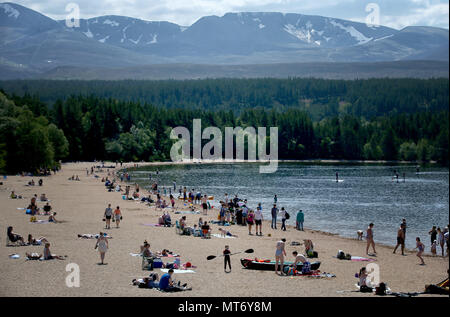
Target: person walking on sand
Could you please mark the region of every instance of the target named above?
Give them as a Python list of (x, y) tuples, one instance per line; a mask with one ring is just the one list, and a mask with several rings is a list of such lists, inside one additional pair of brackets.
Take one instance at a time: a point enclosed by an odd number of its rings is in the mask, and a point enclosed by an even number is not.
[(230, 256), (231, 252), (228, 245), (225, 245), (225, 248), (223, 252), (224, 260), (224, 269), (225, 273), (228, 273), (226, 269), (228, 263), (229, 268), (229, 272), (231, 272), (231, 258)]
[(277, 204), (274, 204), (272, 209), (271, 210), (272, 219), (271, 228), (273, 229), (277, 229), (276, 224), (277, 219), (278, 209), (276, 205)]
[(280, 269), (281, 273), (280, 271), (281, 276), (283, 274), (284, 260), (284, 256), (286, 256), (285, 245), (286, 240), (287, 239), (283, 238), (281, 240), (277, 242), (276, 247), (275, 257), (276, 261), (275, 266), (275, 273), (278, 274), (278, 263), (280, 262), (281, 267)]
[(423, 259), (422, 255), (424, 251), (425, 247), (423, 243), (421, 242), (419, 237), (416, 237), (416, 248), (418, 249), (417, 258), (418, 256), (421, 261), (421, 264), (419, 265), (425, 265), (424, 259)]
[(252, 235), (251, 231), (254, 221), (254, 213), (252, 209), (250, 209), (247, 217), (247, 222), (249, 231), (249, 235)]
[(281, 230), (286, 231), (286, 225), (285, 223), (287, 218), (285, 209), (286, 208), (282, 207), (280, 213), (281, 218), (282, 222)]
[(114, 211), (114, 215), (116, 224), (116, 228), (119, 228), (120, 221), (122, 220), (122, 215), (120, 209), (120, 208), (118, 205)]
[(110, 229), (110, 224), (113, 213), (113, 211), (111, 207), (111, 204), (108, 204), (108, 207), (105, 209), (104, 216), (106, 222), (105, 229)]
[(299, 230), (304, 231), (303, 227), (304, 219), (304, 214), (302, 210), (301, 210), (297, 213), (296, 224), (297, 230)]
[(375, 254), (376, 254), (374, 238), (373, 234), (373, 230), (374, 224), (372, 223), (370, 223), (366, 232), (367, 245), (366, 250), (366, 254), (369, 255), (369, 248), (371, 245)]
[(397, 243), (393, 251), (394, 255), (395, 254), (398, 247), (401, 246), (402, 255), (406, 255), (404, 254), (405, 242), (404, 236), (404, 232), (403, 228), (404, 226), (403, 222), (400, 226), (400, 227), (397, 232)]
[(258, 205), (256, 209), (254, 218), (255, 218), (256, 235), (258, 235), (258, 226), (259, 228), (259, 235), (262, 236), (262, 225), (263, 217), (261, 203), (258, 203)]
[(100, 232), (95, 246), (94, 249), (97, 249), (97, 247), (100, 254), (101, 261), (100, 265), (106, 264), (104, 262), (105, 255), (108, 249), (108, 241), (102, 232)]

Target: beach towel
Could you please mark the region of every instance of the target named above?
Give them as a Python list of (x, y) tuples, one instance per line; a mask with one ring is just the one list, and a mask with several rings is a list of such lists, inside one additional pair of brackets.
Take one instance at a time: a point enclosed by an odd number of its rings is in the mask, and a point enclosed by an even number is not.
[(374, 259), (368, 258), (356, 256), (352, 256), (351, 259), (351, 261), (367, 261), (371, 262), (372, 261), (377, 261)]
[(38, 220), (30, 223), (38, 224), (42, 224), (51, 223), (47, 220)]
[(220, 234), (212, 234), (212, 236), (219, 238), (226, 238), (224, 239), (233, 238), (233, 239), (236, 237), (228, 236), (224, 236)]
[[(175, 269), (173, 270), (175, 274), (191, 273), (196, 273), (195, 271), (191, 270), (185, 270)], [(168, 269), (159, 269), (163, 272), (166, 273), (170, 270)]]
[[(376, 261), (376, 259), (362, 257), (356, 256), (351, 256), (351, 261), (359, 262), (363, 262), (365, 261), (369, 262)], [(335, 256), (333, 256), (333, 258), (338, 258)], [(346, 260), (345, 258), (344, 260)]]
[(319, 270), (314, 270), (309, 273), (305, 274), (300, 271), (295, 271), (295, 275), (291, 273), (292, 268), (288, 271), (288, 275), (295, 276), (299, 276), (317, 278), (333, 278), (337, 276), (335, 275), (330, 273), (322, 272)]
[(18, 254), (13, 254), (9, 255), (9, 258), (14, 259), (19, 259), (20, 257), (20, 255)]
[(150, 224), (141, 223), (141, 225), (148, 226), (159, 227), (164, 226), (160, 224), (156, 224), (148, 223)]
[(198, 211), (176, 211), (173, 213), (178, 214), (200, 214), (200, 212)]
[(129, 253), (130, 255), (134, 257), (139, 257), (143, 255), (140, 253)]

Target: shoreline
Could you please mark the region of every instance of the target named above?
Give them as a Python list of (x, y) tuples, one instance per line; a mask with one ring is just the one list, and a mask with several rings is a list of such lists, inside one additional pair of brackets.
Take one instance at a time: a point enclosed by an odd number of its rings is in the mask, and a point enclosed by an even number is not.
[[(24, 261), (25, 252), (42, 252), (42, 247), (31, 246), (12, 248), (0, 246), (0, 259), (4, 274), (0, 275), (0, 296), (85, 296), (162, 296), (166, 297), (217, 296), (235, 297), (312, 296), (372, 296), (371, 294), (339, 292), (343, 290), (354, 290), (355, 279), (353, 274), (369, 262), (344, 261), (333, 258), (339, 249), (356, 256), (364, 256), (366, 242), (305, 228), (307, 231), (298, 231), (288, 224), (286, 232), (270, 229), (267, 219), (263, 224), (263, 236), (248, 235), (248, 227), (233, 225), (225, 228), (239, 237), (232, 239), (207, 239), (175, 235), (175, 228), (149, 227), (142, 223), (155, 223), (162, 213), (137, 201), (123, 201), (120, 193), (107, 191), (100, 178), (108, 176), (106, 169), (99, 174), (100, 179), (88, 176), (85, 170), (96, 163), (67, 163), (62, 166), (62, 170), (55, 175), (44, 177), (44, 185), (31, 187), (23, 185), (33, 177), (10, 176), (0, 188), (0, 201), (3, 207), (3, 216), (0, 221), (3, 228), (11, 224), (16, 232), (23, 235), (32, 233), (34, 237), (45, 236), (51, 243), (52, 253), (69, 256), (66, 261)], [(381, 272), (381, 280), (387, 282), (392, 291), (422, 291), (425, 285), (439, 282), (447, 276), (448, 258), (434, 257), (425, 257), (426, 266), (418, 266), (419, 259), (407, 251), (405, 256), (391, 254), (393, 248), (377, 244), (378, 257), (373, 257)], [(151, 272), (141, 270), (140, 260), (130, 256), (129, 252), (137, 252), (144, 238), (150, 242), (152, 252), (166, 248), (180, 254), (182, 264), (188, 261), (197, 267), (194, 274), (176, 274), (175, 278), (192, 286), (193, 291), (168, 294), (154, 290), (140, 289), (131, 285), (131, 279), (146, 276)], [(291, 241), (312, 240), (321, 262), (320, 271), (336, 274), (335, 278), (318, 279), (301, 277), (282, 277), (271, 272), (246, 270), (240, 265), (239, 258), (262, 258), (273, 259), (276, 242), (284, 236), (287, 240), (287, 260), (292, 260), (292, 250), (304, 251), (302, 246), (290, 246)], [(98, 267), (99, 255), (94, 249), (95, 240), (78, 239), (75, 234), (104, 232), (104, 223), (101, 219), (107, 203), (120, 206), (124, 217), (119, 229), (106, 230), (112, 237), (106, 259), (107, 265)], [(57, 219), (66, 222), (54, 224), (34, 224), (29, 222), (29, 216), (16, 209), (27, 204), (34, 193), (46, 193), (54, 210), (58, 212)], [(256, 250), (254, 254), (232, 256), (232, 273), (224, 273), (222, 260), (205, 261), (207, 255), (219, 255), (227, 243), (234, 253), (249, 248)], [(79, 264), (81, 275), (81, 288), (69, 288), (64, 284), (67, 273), (64, 269), (69, 262)], [(208, 216), (187, 214), (187, 224), (192, 225), (200, 217), (206, 220), (216, 219), (214, 210)], [(13, 190), (27, 198), (20, 200), (9, 199), (9, 190)], [(68, 181), (69, 176), (76, 174), (80, 176), (80, 181)], [(7, 258), (10, 253), (20, 254), (19, 260)], [(173, 222), (182, 216), (170, 211)], [(177, 210), (184, 210), (183, 204), (177, 199)], [(213, 233), (217, 233), (218, 225), (212, 225)], [(114, 173), (119, 170), (119, 166), (108, 171)], [(134, 163), (126, 163), (123, 167), (130, 168)], [(157, 268), (154, 272), (161, 273)]]
[[(138, 167), (128, 166), (122, 168), (118, 167), (120, 172), (125, 172), (130, 169), (137, 169), (149, 166), (166, 166), (187, 165), (204, 164), (208, 165), (227, 164), (242, 164), (246, 163), (249, 164), (266, 163), (262, 161), (234, 160), (205, 160), (201, 161), (189, 160), (191, 161), (171, 162), (173, 161), (165, 162), (144, 162), (134, 163), (126, 162), (131, 165), (138, 164)], [(278, 163), (288, 163), (323, 164), (349, 164), (362, 165), (366, 164), (371, 165), (382, 165), (395, 164), (414, 165), (419, 164), (418, 162), (396, 161), (368, 161), (346, 160), (277, 160)], [(354, 240), (357, 241), (357, 239), (352, 237), (333, 232), (305, 227), (307, 230), (322, 233), (326, 235), (331, 235), (346, 239)], [(379, 242), (375, 242), (379, 245), (384, 247), (393, 249), (395, 247), (395, 243)], [(414, 249), (404, 247), (406, 252), (415, 253)], [(426, 251), (423, 256), (431, 256), (430, 251)], [(288, 226), (295, 228), (295, 226), (286, 224)], [(124, 181), (125, 185), (130, 183)], [(270, 222), (268, 219), (267, 222), (270, 226)], [(277, 223), (282, 223), (278, 219)], [(432, 163), (429, 164), (437, 164), (436, 162)], [(131, 183), (135, 183), (132, 180)], [(163, 196), (162, 192), (160, 196)]]

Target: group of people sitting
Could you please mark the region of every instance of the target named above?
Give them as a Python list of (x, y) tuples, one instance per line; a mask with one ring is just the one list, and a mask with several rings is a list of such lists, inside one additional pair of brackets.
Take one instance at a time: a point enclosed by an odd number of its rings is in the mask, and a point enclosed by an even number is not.
[(176, 282), (173, 278), (174, 270), (169, 268), (168, 273), (165, 273), (160, 279), (157, 273), (150, 273), (149, 277), (145, 277), (140, 279), (133, 279), (132, 282), (133, 285), (137, 285), (140, 288), (144, 288), (157, 289), (161, 291), (168, 292), (175, 292), (191, 290), (193, 288), (187, 287), (187, 283), (181, 284), (181, 281)]
[(210, 238), (211, 236), (211, 228), (207, 221), (203, 221), (202, 218), (199, 218), (198, 223), (193, 225), (192, 227), (187, 226), (186, 223), (186, 216), (182, 216), (178, 222), (179, 229), (179, 233), (183, 235), (191, 235), (195, 237)]

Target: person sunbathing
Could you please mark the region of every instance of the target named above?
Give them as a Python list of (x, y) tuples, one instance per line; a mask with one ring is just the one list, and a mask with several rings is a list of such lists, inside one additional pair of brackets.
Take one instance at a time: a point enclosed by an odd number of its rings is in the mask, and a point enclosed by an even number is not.
[(28, 236), (28, 244), (30, 245), (34, 245), (34, 246), (38, 245), (42, 245), (44, 242), (44, 244), (48, 242), (48, 241), (45, 237), (41, 237), (38, 239), (34, 239), (32, 235), (30, 233)]
[(141, 279), (133, 279), (132, 282), (133, 285), (137, 285), (140, 288), (159, 288), (159, 277), (157, 273), (152, 273), (148, 276), (150, 277), (145, 277)]
[(26, 252), (26, 256), (28, 260), (38, 260), (42, 258), (42, 254), (36, 253), (34, 253), (34, 252), (30, 254), (31, 253)]
[[(78, 234), (78, 238), (89, 239), (97, 239), (99, 238), (99, 234)], [(112, 237), (107, 234), (108, 233), (103, 233), (104, 237), (107, 239), (111, 239)]]
[(45, 243), (44, 251), (43, 252), (43, 256), (44, 260), (53, 260), (51, 259), (66, 260), (64, 259), (68, 256), (60, 256), (52, 254), (49, 248), (50, 247), (50, 243), (46, 242), (48, 243)]
[(224, 238), (226, 236), (235, 237), (237, 238), (239, 236), (231, 234), (230, 232), (225, 230), (221, 228), (218, 229), (220, 233)]
[(12, 242), (19, 242), (22, 244), (20, 245), (25, 245), (25, 244), (24, 240), (22, 236), (13, 232), (13, 227), (11, 226), (10, 225), (7, 229), (7, 235), (8, 239)]

